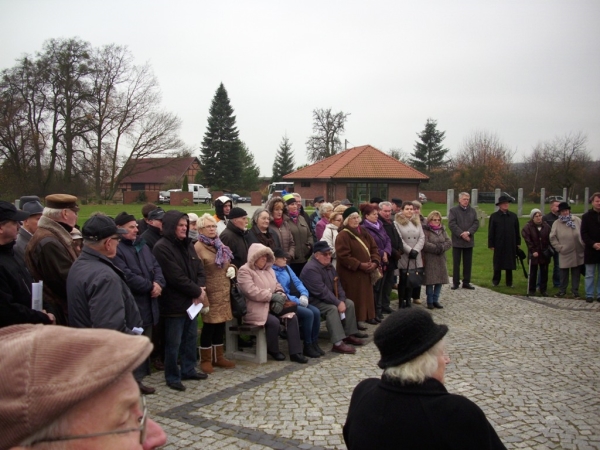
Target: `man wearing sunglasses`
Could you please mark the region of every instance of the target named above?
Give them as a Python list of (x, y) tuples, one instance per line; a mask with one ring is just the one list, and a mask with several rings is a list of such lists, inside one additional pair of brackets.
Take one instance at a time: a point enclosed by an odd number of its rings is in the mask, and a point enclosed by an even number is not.
[[(0, 354), (3, 360), (0, 369), (0, 449), (52, 448), (119, 449), (154, 449), (166, 444), (166, 435), (159, 425), (149, 418), (145, 400), (140, 394), (132, 373), (150, 354), (152, 344), (145, 336), (131, 336), (110, 330), (95, 329), (81, 330), (58, 326), (46, 326), (25, 324), (0, 329)], [(109, 359), (113, 364), (105, 364)], [(59, 443), (55, 448), (51, 443)]]

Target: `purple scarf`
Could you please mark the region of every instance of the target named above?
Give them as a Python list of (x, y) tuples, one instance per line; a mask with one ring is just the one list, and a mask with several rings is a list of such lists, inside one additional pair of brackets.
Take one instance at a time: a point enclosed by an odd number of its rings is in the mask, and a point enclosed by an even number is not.
[(294, 213), (293, 213), (289, 211), (288, 210), (288, 214), (292, 221), (293, 221), (296, 225), (298, 221), (299, 211), (297, 211)]
[(229, 247), (222, 243), (219, 237), (212, 239), (202, 234), (198, 234), (198, 240), (208, 246), (212, 246), (216, 248), (216, 252), (215, 263), (219, 268), (223, 268), (225, 264), (229, 264), (229, 262), (233, 259), (233, 255)]

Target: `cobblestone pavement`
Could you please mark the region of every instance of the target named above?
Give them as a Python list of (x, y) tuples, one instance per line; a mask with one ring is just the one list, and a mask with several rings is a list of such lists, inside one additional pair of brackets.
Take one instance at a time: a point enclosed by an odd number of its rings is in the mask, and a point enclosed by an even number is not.
[[(452, 360), (446, 371), (446, 386), (450, 392), (464, 395), (481, 406), (508, 449), (600, 449), (600, 302), (588, 303), (578, 300), (508, 296), (485, 289), (451, 291), (446, 284), (441, 297), (444, 310), (434, 310), (435, 321), (450, 325), (448, 349)], [(177, 392), (166, 388), (162, 371), (147, 377), (145, 383), (157, 388), (157, 394), (148, 397), (151, 414), (164, 428), (169, 437), (166, 449), (196, 448), (251, 449), (292, 449), (345, 448), (342, 431), (352, 390), (361, 379), (381, 376), (381, 370), (377, 368), (378, 352), (372, 341), (373, 326), (369, 326), (368, 345), (359, 348), (356, 355), (328, 354), (305, 365), (270, 360), (262, 366), (240, 361), (233, 370), (216, 369), (206, 381), (185, 381), (187, 392)], [(320, 346), (330, 349), (323, 324)], [(287, 352), (286, 342), (282, 342), (282, 351)]]

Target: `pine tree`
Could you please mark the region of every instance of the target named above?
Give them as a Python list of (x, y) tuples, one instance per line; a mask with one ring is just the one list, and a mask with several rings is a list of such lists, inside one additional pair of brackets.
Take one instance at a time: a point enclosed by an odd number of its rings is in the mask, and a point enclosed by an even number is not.
[(283, 176), (294, 171), (294, 157), (288, 137), (284, 136), (281, 142), (274, 161), (272, 171), (272, 182), (282, 181)]
[(182, 185), (182, 192), (188, 192), (189, 190), (189, 183), (187, 173), (185, 176), (184, 174)]
[(422, 132), (417, 134), (421, 141), (415, 141), (414, 152), (410, 155), (413, 157), (410, 162), (412, 166), (419, 170), (430, 173), (435, 169), (444, 165), (444, 159), (449, 150), (442, 146), (442, 142), (445, 138), (445, 132), (441, 132), (437, 130), (437, 121), (429, 118), (426, 123), (425, 128)]
[(239, 138), (239, 133), (236, 127), (236, 118), (233, 114), (234, 111), (230, 104), (227, 92), (222, 83), (221, 83), (215, 94), (209, 111), (208, 126), (202, 143), (201, 154), (202, 169), (204, 184), (213, 189), (227, 189), (234, 190), (239, 187), (242, 173), (242, 144)]
[(259, 185), (260, 168), (258, 166), (255, 161), (254, 156), (245, 143), (241, 141), (242, 155), (241, 157), (243, 170), (241, 176), (239, 189), (241, 194), (247, 194), (258, 189)]

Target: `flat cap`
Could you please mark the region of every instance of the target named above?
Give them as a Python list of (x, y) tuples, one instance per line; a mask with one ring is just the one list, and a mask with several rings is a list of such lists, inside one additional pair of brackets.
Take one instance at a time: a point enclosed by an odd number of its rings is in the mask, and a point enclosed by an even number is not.
[(72, 195), (66, 194), (52, 194), (45, 197), (45, 201), (46, 207), (56, 209), (66, 209), (64, 208), (72, 209), (79, 212), (79, 207), (77, 204), (77, 197)]
[(116, 234), (127, 234), (127, 230), (122, 228), (118, 228), (114, 220), (107, 216), (98, 214), (92, 217), (85, 222), (81, 230), (83, 238), (88, 240), (99, 241)]

